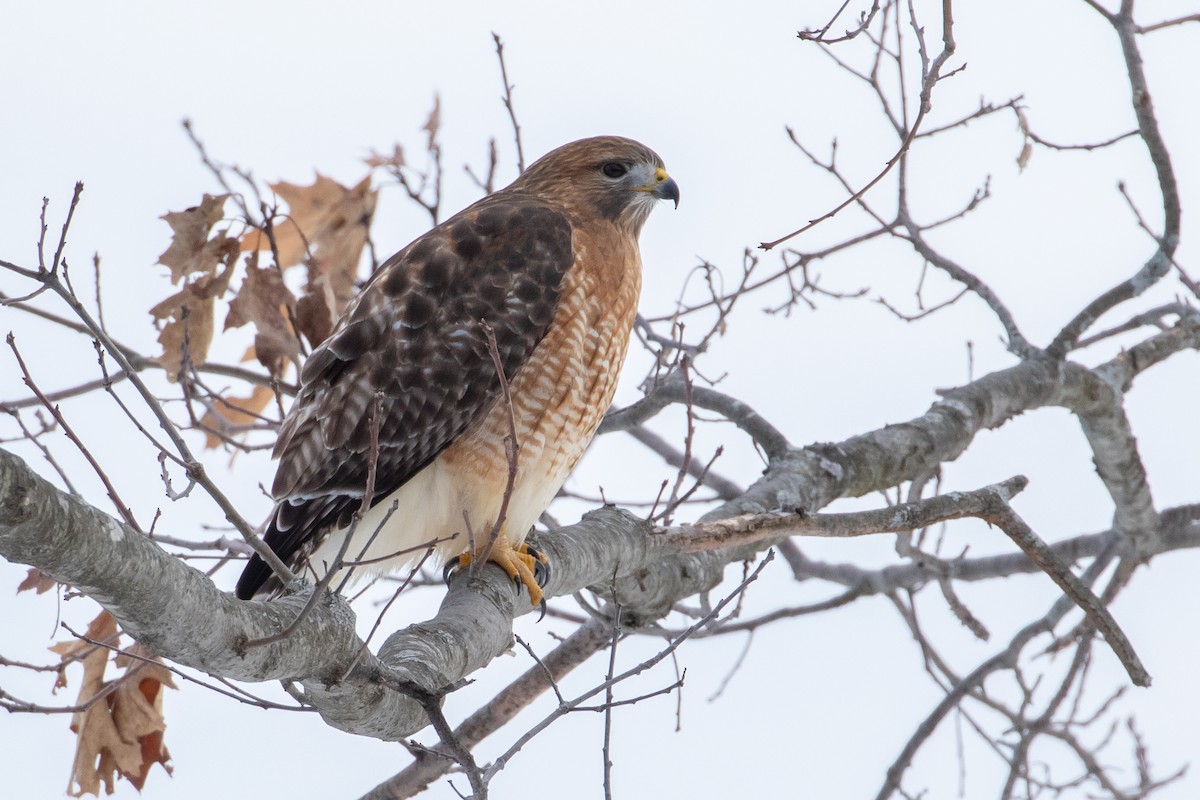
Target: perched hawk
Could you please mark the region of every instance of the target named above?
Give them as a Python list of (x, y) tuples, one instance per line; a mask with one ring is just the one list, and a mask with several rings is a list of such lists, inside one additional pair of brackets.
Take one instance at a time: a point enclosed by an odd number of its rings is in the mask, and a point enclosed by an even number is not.
[[(654, 151), (625, 137), (598, 137), (569, 143), (538, 160), (508, 187), (482, 199), (423, 235), (383, 263), (302, 369), (298, 397), (282, 423), (275, 453), (280, 462), (271, 493), (278, 501), (264, 540), (287, 563), (325, 574), (350, 536), (343, 560), (358, 572), (384, 572), (417, 559), (433, 541), (443, 557), (472, 550), (495, 562), (527, 587), (533, 604), (541, 602), (538, 559), (523, 543), (528, 531), (549, 504), (591, 440), (613, 396), (635, 316), (640, 286), (639, 233), (657, 199), (679, 200), (679, 190)], [(246, 600), (264, 588), (272, 571), (255, 555), (237, 582), (237, 596)], [(511, 473), (505, 442), (514, 424), (519, 447), (511, 497), (501, 513)], [(378, 443), (372, 506), (355, 522), (367, 487), (375, 431)], [(505, 403), (488, 333), (493, 337), (512, 400)]]

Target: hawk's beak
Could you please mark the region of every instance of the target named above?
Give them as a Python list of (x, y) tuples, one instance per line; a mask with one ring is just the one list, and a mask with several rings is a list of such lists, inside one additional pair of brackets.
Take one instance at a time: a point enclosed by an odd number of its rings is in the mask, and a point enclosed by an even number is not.
[(656, 183), (651, 192), (657, 199), (671, 199), (677, 209), (680, 197), (680, 192), (678, 184), (672, 179), (664, 169), (660, 167), (656, 171), (655, 177)]

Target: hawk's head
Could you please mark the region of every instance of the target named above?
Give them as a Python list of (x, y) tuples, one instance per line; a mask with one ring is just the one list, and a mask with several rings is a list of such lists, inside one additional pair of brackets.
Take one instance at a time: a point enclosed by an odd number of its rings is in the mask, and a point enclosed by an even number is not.
[(679, 187), (665, 170), (662, 160), (654, 151), (634, 140), (615, 136), (604, 136), (579, 140), (555, 149), (532, 164), (512, 186), (556, 198), (569, 206), (583, 206), (620, 225), (636, 236), (657, 200), (670, 198), (678, 207)]

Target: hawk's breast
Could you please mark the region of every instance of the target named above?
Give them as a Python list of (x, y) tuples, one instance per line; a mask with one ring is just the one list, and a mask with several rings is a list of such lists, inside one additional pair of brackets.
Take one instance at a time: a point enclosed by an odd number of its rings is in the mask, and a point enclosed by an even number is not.
[[(637, 309), (641, 268), (636, 244), (616, 235), (597, 240), (577, 236), (575, 265), (565, 275), (559, 302), (548, 332), (511, 381), (512, 415), (520, 447), (516, 480), (506, 516), (505, 534), (518, 543), (552, 500), (588, 445), (613, 399)], [(462, 502), (475, 530), (487, 530), (496, 517), (510, 471), (504, 441), (510, 434), (509, 408), (501, 401), (442, 454), (440, 460), (454, 475), (463, 495)]]

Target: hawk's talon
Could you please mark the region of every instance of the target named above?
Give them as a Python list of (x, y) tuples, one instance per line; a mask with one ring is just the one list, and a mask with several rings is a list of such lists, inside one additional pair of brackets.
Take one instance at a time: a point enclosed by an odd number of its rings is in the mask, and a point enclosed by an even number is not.
[[(546, 584), (550, 577), (549, 563), (544, 554), (527, 544), (513, 546), (506, 537), (500, 536), (491, 545), (486, 559), (500, 566), (518, 586), (523, 585), (528, 591), (531, 604), (539, 608), (541, 612), (539, 620), (544, 617), (546, 606), (545, 597), (541, 590)], [(469, 551), (447, 561), (443, 571), (443, 581), (448, 582), (459, 569), (468, 566), (489, 548), (485, 547), (473, 553)]]
[(547, 557), (540, 551), (528, 544), (523, 545), (530, 555), (534, 557), (535, 561), (533, 569), (534, 577), (539, 587), (545, 587), (549, 581), (550, 577), (550, 563)]
[[(550, 563), (547, 557), (543, 553), (527, 543), (522, 545), (534, 559), (533, 574), (535, 580), (540, 588), (544, 588), (550, 579)], [(543, 594), (541, 601), (537, 605), (539, 612), (538, 623), (544, 619), (548, 605)]]

